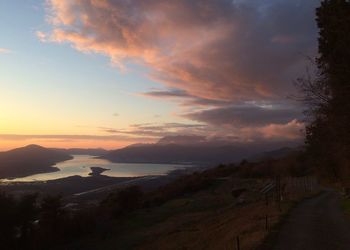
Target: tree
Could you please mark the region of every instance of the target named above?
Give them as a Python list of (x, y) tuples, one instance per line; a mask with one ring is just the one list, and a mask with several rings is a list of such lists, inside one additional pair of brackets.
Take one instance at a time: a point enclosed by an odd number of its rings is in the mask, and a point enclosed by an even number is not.
[(122, 189), (121, 189), (116, 193), (111, 193), (106, 199), (102, 201), (101, 206), (106, 208), (111, 211), (112, 216), (117, 217), (140, 208), (142, 205), (143, 199), (143, 195), (144, 195), (140, 187), (138, 186), (129, 186)]
[(313, 160), (313, 164), (320, 170), (326, 174), (331, 174), (336, 178), (349, 174), (349, 169), (347, 166), (350, 161), (350, 50), (350, 2), (347, 0), (324, 0), (316, 11), (316, 19), (319, 30), (319, 55), (316, 59), (317, 73), (315, 79), (308, 78), (298, 79), (298, 85), (304, 94), (303, 102), (308, 106), (309, 123), (306, 129), (306, 140), (307, 152)]
[(62, 209), (62, 200), (61, 196), (47, 196), (42, 200), (41, 205), (41, 212), (40, 223), (41, 223), (43, 227), (47, 227), (47, 231), (48, 230), (55, 232), (57, 229), (61, 218), (64, 212)]
[(5, 249), (9, 249), (13, 248), (14, 244), (16, 221), (16, 202), (13, 197), (5, 193), (1, 192), (0, 193), (0, 237), (1, 247)]
[(36, 205), (37, 198), (37, 194), (27, 194), (29, 195), (25, 195), (18, 201), (16, 214), (17, 213), (16, 219), (18, 220), (18, 224), (20, 231), (20, 238), (19, 236), (20, 242), (22, 247), (26, 246), (29, 249), (26, 245), (31, 236), (33, 229), (33, 224), (38, 214), (38, 209)]

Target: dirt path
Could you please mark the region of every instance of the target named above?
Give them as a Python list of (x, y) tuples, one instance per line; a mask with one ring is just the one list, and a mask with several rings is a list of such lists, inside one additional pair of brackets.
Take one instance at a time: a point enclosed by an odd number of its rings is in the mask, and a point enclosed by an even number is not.
[(350, 223), (345, 218), (340, 208), (340, 196), (337, 192), (330, 190), (326, 190), (321, 194), (311, 199), (306, 200), (293, 209), (282, 228), (277, 238), (277, 241), (273, 249), (278, 250), (350, 250)]

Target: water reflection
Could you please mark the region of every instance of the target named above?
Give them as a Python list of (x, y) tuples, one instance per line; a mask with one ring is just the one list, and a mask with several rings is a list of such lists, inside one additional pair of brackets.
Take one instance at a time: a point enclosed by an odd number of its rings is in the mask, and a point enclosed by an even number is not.
[(73, 155), (74, 158), (70, 160), (56, 164), (55, 166), (61, 170), (56, 172), (38, 174), (20, 178), (13, 179), (8, 181), (14, 182), (23, 181), (43, 181), (50, 180), (67, 177), (75, 175), (78, 175), (83, 177), (87, 177), (91, 171), (90, 167), (98, 167), (105, 168), (110, 170), (104, 172), (103, 175), (111, 176), (116, 177), (132, 177), (152, 175), (164, 175), (173, 170), (186, 168), (192, 166), (190, 165), (164, 164), (130, 163), (112, 163), (106, 160), (102, 159), (98, 159), (93, 156), (87, 155)]

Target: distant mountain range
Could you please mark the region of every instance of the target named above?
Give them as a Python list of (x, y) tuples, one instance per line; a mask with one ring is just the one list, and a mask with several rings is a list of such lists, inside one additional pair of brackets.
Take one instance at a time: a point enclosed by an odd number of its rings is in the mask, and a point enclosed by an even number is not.
[(59, 162), (71, 159), (73, 158), (68, 154), (50, 149), (45, 148), (37, 145), (28, 145), (28, 146), (11, 150), (4, 152), (0, 152), (0, 179), (9, 178), (18, 178), (40, 173), (44, 173), (58, 171), (59, 169), (52, 166)]
[(50, 149), (35, 145), (31, 145), (4, 152), (0, 152), (0, 179), (9, 178), (18, 178), (40, 173), (59, 171), (54, 165), (59, 162), (69, 160), (73, 158), (71, 155), (77, 155), (82, 154), (98, 156), (100, 158), (119, 163), (164, 163), (209, 165), (223, 163), (235, 163), (245, 159), (257, 161), (269, 158), (280, 158), (297, 151), (298, 149), (294, 147), (281, 147), (281, 143), (271, 143), (267, 146), (266, 143), (232, 143), (221, 141), (206, 141), (199, 138), (181, 136), (180, 138), (162, 138), (158, 143), (150, 144), (134, 144), (121, 149), (108, 151), (100, 148), (94, 149), (81, 149), (77, 148), (65, 149)]
[(300, 152), (303, 149), (299, 147), (289, 148), (291, 147), (281, 147), (283, 148), (279, 148), (279, 149), (266, 152), (260, 153), (250, 158), (249, 160), (257, 162), (270, 159), (276, 159), (285, 157), (292, 154)]
[[(245, 152), (239, 148), (231, 146), (226, 146), (218, 147), (206, 145), (190, 145), (168, 144), (166, 145), (152, 144), (150, 145), (140, 145), (130, 146), (122, 149), (114, 150), (103, 156), (101, 158), (107, 159), (113, 162), (148, 163), (203, 163), (226, 162), (230, 162), (239, 160), (239, 158), (247, 156)], [(232, 153), (236, 151), (236, 155)]]
[[(207, 164), (230, 163), (238, 162), (243, 159), (247, 159), (261, 157), (270, 157), (274, 155), (278, 156), (287, 153), (287, 149), (263, 154), (260, 152), (265, 152), (281, 148), (283, 144), (279, 143), (272, 143), (268, 145), (261, 143), (236, 143), (220, 141), (204, 141), (194, 138), (197, 140), (187, 140), (188, 143), (184, 143), (187, 139), (183, 136), (178, 140), (175, 138), (162, 138), (158, 143), (152, 144), (136, 144), (117, 150), (113, 150), (100, 158), (104, 158), (113, 162), (126, 163), (176, 163)], [(190, 139), (195, 139), (191, 137)]]
[(102, 148), (86, 148), (88, 149), (80, 148), (70, 148), (66, 149), (60, 148), (50, 148), (53, 150), (71, 155), (84, 155), (101, 156), (107, 154), (109, 151)]

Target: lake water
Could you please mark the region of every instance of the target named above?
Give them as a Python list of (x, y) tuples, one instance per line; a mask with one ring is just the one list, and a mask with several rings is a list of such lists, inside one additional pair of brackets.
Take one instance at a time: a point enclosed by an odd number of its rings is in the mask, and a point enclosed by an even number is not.
[(193, 166), (189, 165), (167, 164), (158, 164), (136, 163), (113, 163), (107, 160), (94, 158), (94, 156), (86, 155), (73, 155), (73, 159), (59, 163), (54, 166), (60, 169), (60, 171), (53, 172), (49, 173), (45, 173), (33, 175), (21, 178), (12, 179), (11, 182), (22, 181), (44, 181), (67, 177), (75, 175), (78, 175), (83, 177), (87, 177), (91, 171), (90, 167), (100, 167), (105, 168), (110, 170), (106, 171), (101, 174), (114, 177), (136, 177), (140, 176), (161, 175), (165, 175), (174, 170), (187, 168)]

